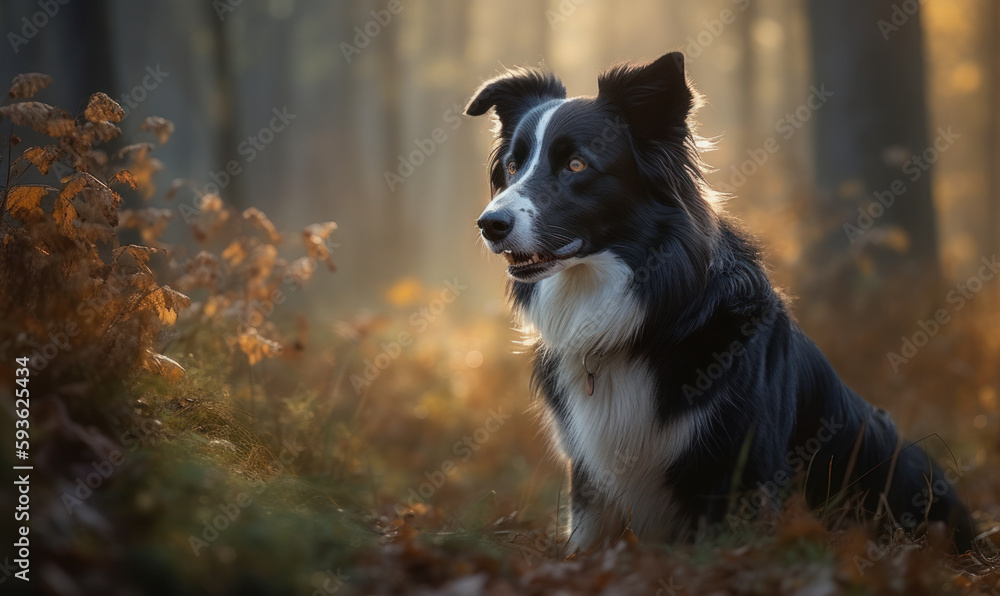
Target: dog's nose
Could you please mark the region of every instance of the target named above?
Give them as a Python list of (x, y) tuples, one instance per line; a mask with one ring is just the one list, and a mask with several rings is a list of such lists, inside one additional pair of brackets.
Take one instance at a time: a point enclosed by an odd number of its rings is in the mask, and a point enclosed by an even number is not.
[(478, 220), (477, 224), (483, 235), (488, 240), (494, 242), (498, 242), (502, 240), (509, 234), (513, 227), (514, 221), (514, 216), (505, 210), (500, 210), (484, 215)]

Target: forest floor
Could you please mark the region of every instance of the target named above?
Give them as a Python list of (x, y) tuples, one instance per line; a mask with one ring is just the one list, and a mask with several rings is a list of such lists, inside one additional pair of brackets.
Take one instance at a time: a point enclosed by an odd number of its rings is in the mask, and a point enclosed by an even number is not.
[[(779, 518), (734, 522), (687, 545), (642, 545), (628, 531), (614, 545), (572, 555), (566, 547), (564, 470), (548, 449), (528, 400), (525, 356), (512, 354), (494, 322), (458, 329), (443, 321), (358, 396), (342, 378), (363, 367), (368, 343), (375, 354), (405, 321), (365, 319), (340, 324), (339, 334), (368, 333), (354, 359), (341, 363), (334, 348), (316, 350), (317, 361), (309, 366), (311, 343), (297, 357), (279, 357), (248, 368), (244, 354), (218, 344), (225, 333), (193, 324), (166, 353), (187, 369), (179, 383), (140, 374), (121, 385), (118, 399), (136, 414), (98, 435), (50, 412), (51, 404), (43, 400), (42, 458), (55, 459), (55, 447), (75, 464), (44, 473), (37, 493), (43, 519), (35, 527), (44, 557), (36, 578), (53, 593), (164, 594), (425, 594), (919, 594), (1000, 593), (995, 546), (1000, 546), (1000, 533), (984, 541), (985, 555), (949, 556), (939, 527), (920, 538), (841, 523), (792, 497)], [(996, 526), (996, 451), (979, 461), (975, 445), (956, 440), (962, 486), (983, 531)], [(90, 450), (87, 457), (65, 455), (82, 439)], [(108, 478), (96, 480), (106, 461), (116, 462)], [(53, 400), (84, 398), (60, 392)]]

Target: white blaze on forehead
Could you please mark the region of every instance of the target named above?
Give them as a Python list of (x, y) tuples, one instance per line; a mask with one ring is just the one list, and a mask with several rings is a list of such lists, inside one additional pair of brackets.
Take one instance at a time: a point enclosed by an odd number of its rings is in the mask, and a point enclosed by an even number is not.
[(541, 115), (536, 125), (534, 133), (534, 144), (528, 162), (526, 169), (518, 183), (514, 185), (516, 187), (522, 182), (529, 178), (536, 168), (541, 160), (544, 136), (549, 123), (555, 112), (564, 104), (569, 100), (553, 100), (554, 105), (545, 110)]
[(487, 207), (480, 217), (506, 209), (512, 211), (515, 219), (514, 227), (503, 245), (516, 247), (527, 252), (534, 251), (539, 243), (533, 224), (536, 212), (530, 197), (522, 192), (523, 184), (537, 169), (542, 159), (543, 149), (542, 144), (546, 130), (555, 112), (569, 100), (553, 100), (539, 107), (543, 110), (535, 125), (533, 146), (526, 166), (524, 166), (517, 182), (500, 192)]

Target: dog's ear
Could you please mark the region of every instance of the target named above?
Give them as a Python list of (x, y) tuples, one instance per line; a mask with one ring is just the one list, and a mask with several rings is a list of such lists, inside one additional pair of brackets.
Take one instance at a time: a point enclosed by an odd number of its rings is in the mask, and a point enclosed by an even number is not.
[(600, 75), (598, 81), (598, 99), (604, 99), (620, 109), (629, 125), (633, 135), (639, 141), (668, 141), (672, 139), (683, 139), (688, 132), (687, 119), (696, 102), (696, 94), (686, 81), (683, 53), (673, 51), (652, 62), (643, 64), (623, 64), (615, 66)]
[(523, 115), (538, 105), (552, 99), (562, 99), (566, 97), (566, 89), (560, 80), (553, 74), (530, 68), (517, 68), (509, 71), (504, 74), (485, 82), (476, 92), (464, 110), (468, 116), (479, 116), (485, 114), (491, 107), (495, 107), (495, 113), (500, 127), (495, 131), (499, 137), (508, 139), (512, 136), (514, 127)]

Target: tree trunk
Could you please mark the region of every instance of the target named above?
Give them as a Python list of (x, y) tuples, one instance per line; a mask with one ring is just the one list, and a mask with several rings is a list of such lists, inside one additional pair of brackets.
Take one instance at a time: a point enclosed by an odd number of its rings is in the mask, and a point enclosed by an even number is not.
[[(237, 85), (232, 70), (232, 62), (223, 20), (218, 15), (211, 4), (206, 4), (203, 15), (208, 22), (212, 37), (212, 59), (215, 78), (213, 82), (218, 93), (213, 95), (216, 101), (213, 111), (217, 117), (217, 133), (220, 140), (219, 152), (215, 161), (222, 167), (235, 158), (237, 149), (242, 139), (237, 130), (238, 98)], [(240, 180), (240, 176), (232, 176), (225, 188), (220, 189), (220, 196), (228, 203), (240, 210), (247, 205), (247, 199), (241, 191), (243, 185)]]
[(815, 123), (815, 145), (816, 179), (819, 198), (817, 209), (825, 236), (814, 250), (813, 265), (829, 265), (831, 256), (851, 255), (846, 268), (857, 276), (856, 262), (875, 266), (864, 269), (864, 276), (882, 276), (905, 272), (922, 276), (939, 274), (938, 249), (932, 193), (932, 175), (922, 156), (935, 142), (928, 136), (921, 14), (917, 7), (911, 15), (900, 13), (893, 0), (846, 0), (839, 2), (812, 0), (808, 4), (812, 42), (815, 89), (834, 93), (825, 103), (809, 112)]
[[(114, 87), (114, 66), (109, 15), (110, 11), (107, 0), (96, 0), (86, 3), (59, 4), (55, 15), (47, 18), (32, 37), (24, 37), (22, 17), (30, 18), (37, 13), (47, 16), (35, 1), (22, 0), (7, 3), (2, 12), (4, 23), (5, 57), (0, 63), (0, 93), (6, 94), (14, 75), (35, 71), (53, 76), (54, 83), (42, 100), (67, 109), (75, 114), (86, 107), (89, 96), (99, 91), (111, 94)], [(14, 44), (9, 41), (9, 33), (19, 38)]]
[(756, 120), (759, 115), (759, 106), (757, 100), (756, 86), (758, 77), (757, 68), (757, 56), (755, 43), (753, 37), (753, 28), (756, 16), (757, 4), (751, 1), (737, 18), (737, 26), (739, 35), (741, 63), (738, 69), (738, 81), (740, 100), (737, 104), (739, 124), (739, 154), (742, 155), (757, 142), (756, 126)]
[(990, 244), (984, 247), (987, 251), (994, 253), (1000, 252), (1000, 114), (996, 111), (1000, 103), (1000, 37), (996, 33), (1000, 23), (1000, 3), (996, 0), (988, 0), (986, 4), (982, 33), (982, 39), (984, 44), (987, 93), (987, 126), (986, 149), (987, 195), (988, 207), (986, 236)]

